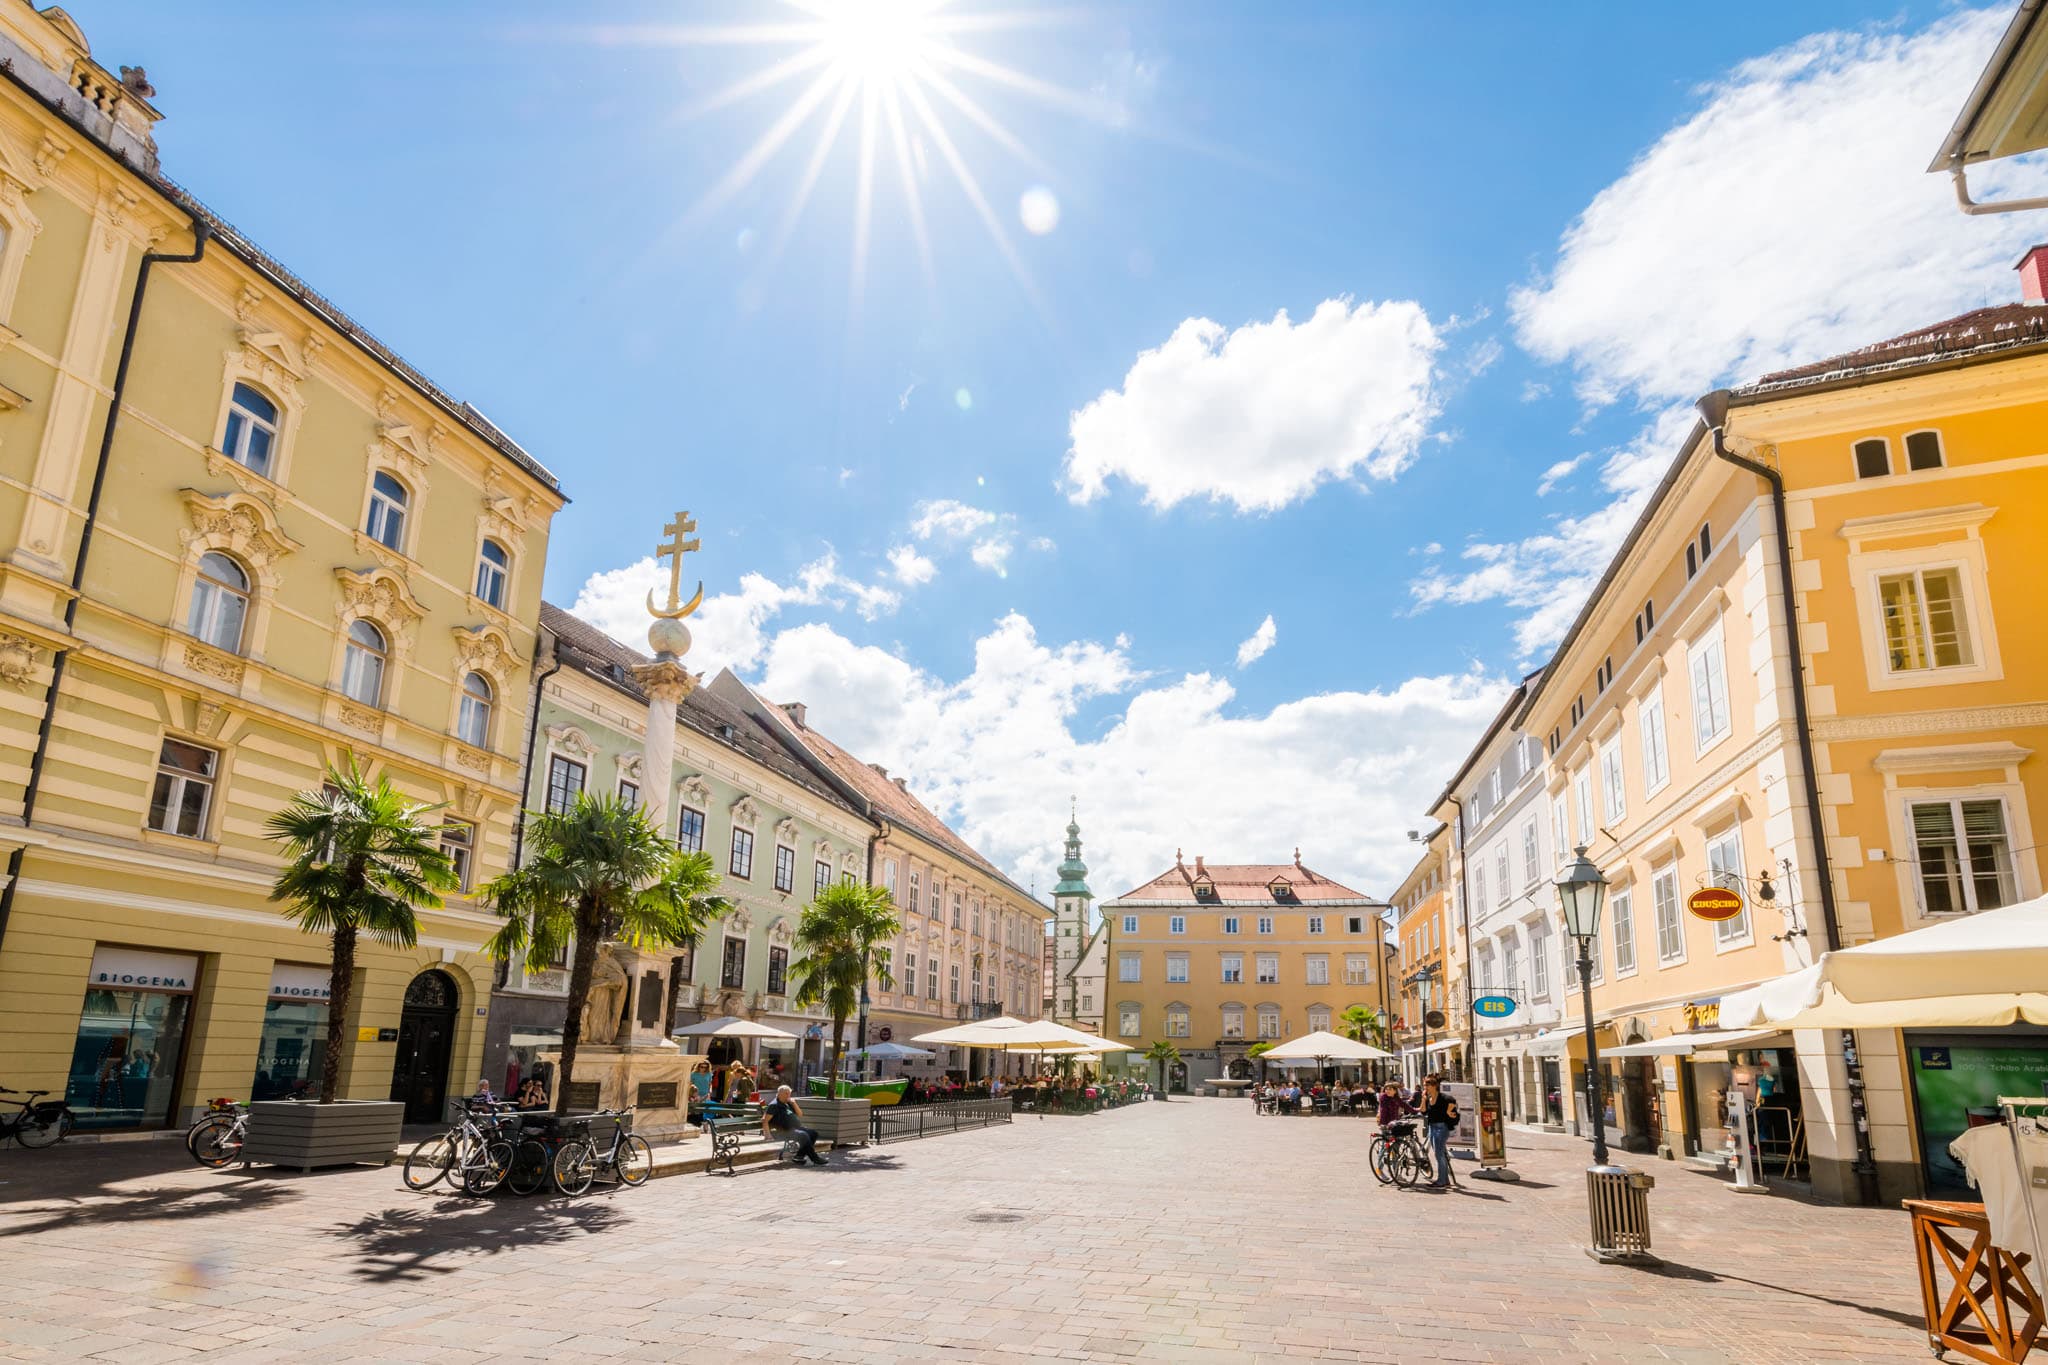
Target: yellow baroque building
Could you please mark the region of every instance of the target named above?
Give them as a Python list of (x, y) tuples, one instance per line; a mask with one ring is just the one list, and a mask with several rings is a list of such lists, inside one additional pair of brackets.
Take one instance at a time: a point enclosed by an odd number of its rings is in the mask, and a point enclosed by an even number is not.
[[(68, 15), (0, 2), (0, 634), (0, 1084), (64, 1094), (87, 1130), (176, 1127), (214, 1096), (291, 1095), (319, 1073), (328, 943), (290, 927), (267, 897), (279, 860), (264, 819), (351, 756), (421, 801), (446, 805), (444, 842), (472, 884), (507, 864), (526, 748), (534, 637), (549, 523), (563, 501), (554, 477), (470, 406), (453, 400), (159, 172), (146, 76), (102, 69)], [(446, 1094), (474, 1085), (493, 973), (479, 952), (492, 918), (461, 894), (422, 918), (417, 948), (362, 947), (344, 1074), (348, 1097), (406, 1099), (412, 1118), (439, 1116)]]
[[(2036, 436), (2048, 414), (2048, 309), (2039, 287), (2048, 247), (2022, 261), (2025, 296), (1704, 399), (1697, 425), (1527, 701), (1517, 723), (1545, 739), (1558, 854), (1583, 843), (1612, 883), (1591, 977), (1603, 1059), (1602, 1107), (1625, 1148), (1715, 1160), (1729, 1149), (1729, 1099), (1739, 1091), (1755, 1112), (1765, 1175), (1837, 1200), (1954, 1194), (1964, 1184), (1946, 1146), (1999, 1093), (2040, 1093), (2048, 1083), (2048, 1029), (1717, 1033), (1719, 998), (1810, 963), (1822, 953), (2043, 894), (2032, 809), (2048, 799), (2039, 753), (2048, 742), (2048, 644), (2033, 599), (2048, 568), (2048, 463)], [(1735, 916), (1710, 921), (1689, 908), (1695, 891), (1737, 891)], [(1576, 1106), (1584, 1120), (1583, 1055), (1572, 1049)]]

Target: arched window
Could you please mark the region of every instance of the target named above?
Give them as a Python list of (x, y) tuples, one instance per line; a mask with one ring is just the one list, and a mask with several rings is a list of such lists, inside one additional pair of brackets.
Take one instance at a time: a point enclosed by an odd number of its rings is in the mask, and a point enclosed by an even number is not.
[(207, 552), (200, 559), (188, 617), (188, 632), (200, 640), (221, 649), (237, 653), (241, 651), (248, 608), (249, 580), (247, 573), (231, 558), (218, 552)]
[(409, 499), (407, 489), (392, 475), (380, 471), (374, 475), (365, 531), (371, 538), (391, 549), (404, 552), (404, 526)]
[(489, 606), (502, 609), (507, 585), (509, 558), (507, 551), (496, 540), (486, 539), (482, 545), (475, 579), (475, 596)]
[(248, 385), (238, 383), (233, 388), (228, 418), (222, 441), (222, 452), (236, 462), (265, 477), (270, 477), (278, 425), (278, 409), (273, 402)]
[(465, 676), (457, 723), (458, 738), (465, 743), (478, 748), (488, 747), (488, 732), (494, 694), (490, 682), (480, 674), (472, 672)]
[(380, 706), (388, 647), (383, 633), (370, 621), (358, 619), (349, 626), (342, 673), (341, 690), (349, 697), (370, 706)]

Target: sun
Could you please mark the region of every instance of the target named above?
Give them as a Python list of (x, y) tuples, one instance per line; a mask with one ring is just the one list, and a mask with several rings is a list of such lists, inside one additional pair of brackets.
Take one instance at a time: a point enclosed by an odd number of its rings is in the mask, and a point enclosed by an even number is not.
[(853, 80), (872, 85), (894, 85), (926, 62), (931, 38), (931, 20), (940, 5), (920, 0), (842, 0), (809, 8), (819, 22), (817, 42), (828, 67)]

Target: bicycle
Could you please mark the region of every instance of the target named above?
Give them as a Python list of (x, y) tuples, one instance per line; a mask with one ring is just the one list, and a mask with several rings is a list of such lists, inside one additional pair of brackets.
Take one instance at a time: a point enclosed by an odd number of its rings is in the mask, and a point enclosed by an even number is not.
[(619, 1111), (600, 1111), (589, 1116), (590, 1120), (609, 1119), (615, 1120), (608, 1148), (602, 1151), (588, 1134), (568, 1139), (556, 1153), (552, 1168), (556, 1186), (564, 1194), (574, 1196), (586, 1192), (595, 1179), (608, 1168), (618, 1183), (632, 1188), (643, 1184), (652, 1176), (652, 1151), (646, 1140), (630, 1132), (632, 1109)]
[(0, 1104), (17, 1105), (18, 1113), (0, 1120), (0, 1142), (11, 1136), (23, 1148), (40, 1149), (55, 1145), (72, 1131), (76, 1123), (75, 1115), (64, 1101), (42, 1101), (40, 1097), (52, 1093), (45, 1090), (19, 1091), (0, 1086), (0, 1096), (25, 1096), (21, 1099), (0, 1099)]
[(413, 1191), (424, 1191), (443, 1179), (473, 1196), (489, 1193), (505, 1180), (513, 1165), (513, 1146), (502, 1133), (515, 1116), (496, 1101), (465, 1101), (463, 1116), (444, 1133), (418, 1143), (404, 1162), (403, 1181)]
[(554, 1161), (562, 1147), (576, 1136), (573, 1131), (566, 1131), (552, 1113), (522, 1114), (522, 1135), (515, 1146), (511, 1169), (506, 1177), (505, 1188), (515, 1195), (526, 1197), (537, 1193), (552, 1181)]
[(230, 1099), (221, 1098), (209, 1102), (209, 1111), (191, 1126), (185, 1140), (188, 1152), (197, 1163), (215, 1170), (224, 1167), (239, 1156), (245, 1143), (249, 1118), (249, 1108)]
[(1373, 1175), (1380, 1183), (1412, 1187), (1432, 1165), (1432, 1158), (1420, 1133), (1420, 1119), (1405, 1118), (1392, 1121), (1372, 1138), (1368, 1151), (1368, 1164)]

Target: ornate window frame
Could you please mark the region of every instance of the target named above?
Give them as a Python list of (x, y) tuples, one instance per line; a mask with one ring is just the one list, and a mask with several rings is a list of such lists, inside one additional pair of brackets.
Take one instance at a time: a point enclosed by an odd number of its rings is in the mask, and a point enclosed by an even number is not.
[[(281, 579), (278, 562), (302, 546), (282, 531), (272, 507), (261, 499), (239, 492), (209, 494), (188, 487), (180, 490), (190, 525), (178, 531), (181, 553), (161, 664), (167, 671), (204, 674), (216, 685), (223, 683), (237, 690), (246, 677), (246, 662), (263, 662), (267, 633)], [(186, 633), (202, 557), (212, 551), (230, 556), (250, 574), (250, 605), (240, 653), (231, 653)]]
[[(36, 178), (22, 166), (7, 146), (0, 144), (0, 223), (6, 227), (6, 243), (0, 250), (0, 325), (11, 316), (28, 255), (35, 239), (43, 229), (42, 221), (29, 207), (26, 197), (39, 187)], [(19, 334), (8, 328), (7, 343)]]
[[(327, 686), (330, 718), (342, 728), (384, 738), (399, 712), (404, 683), (414, 651), (419, 623), (426, 613), (401, 576), (383, 567), (361, 570), (337, 567), (334, 571), (338, 589)], [(388, 647), (381, 707), (375, 710), (344, 695), (340, 686), (350, 625), (358, 619), (367, 619), (384, 633)]]
[[(515, 606), (519, 601), (525, 534), (537, 514), (532, 496), (512, 493), (502, 473), (487, 465), (483, 478), (482, 509), (476, 519), (476, 533), (464, 592), (472, 611), (494, 616), (508, 623), (516, 619)], [(486, 540), (495, 540), (506, 553), (504, 604), (496, 607), (476, 595), (476, 578)]]
[[(211, 475), (230, 479), (242, 493), (289, 498), (289, 479), (296, 437), (306, 406), (298, 384), (309, 374), (309, 353), (317, 351), (318, 345), (301, 346), (279, 331), (265, 330), (252, 322), (255, 292), (245, 291), (237, 311), (243, 323), (236, 329), (240, 347), (223, 353), (223, 370), (216, 416), (204, 454)], [(245, 384), (270, 400), (278, 407), (277, 435), (272, 447), (271, 473), (263, 475), (231, 459), (219, 444), (224, 438), (237, 384)]]
[(464, 681), (469, 673), (481, 674), (491, 686), (494, 694), (484, 752), (498, 753), (498, 736), (505, 719), (504, 699), (511, 694), (510, 678), (520, 667), (519, 656), (508, 635), (494, 625), (451, 628), (455, 649), (455, 658), (446, 733), (465, 750), (473, 750), (460, 736), (459, 723)]

